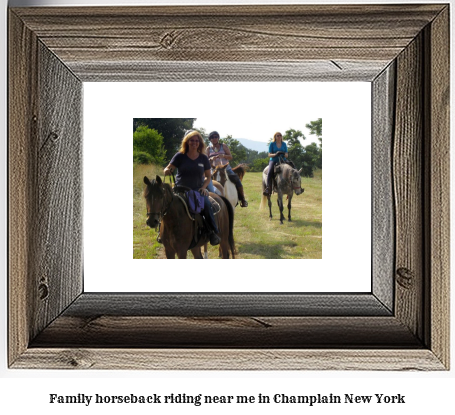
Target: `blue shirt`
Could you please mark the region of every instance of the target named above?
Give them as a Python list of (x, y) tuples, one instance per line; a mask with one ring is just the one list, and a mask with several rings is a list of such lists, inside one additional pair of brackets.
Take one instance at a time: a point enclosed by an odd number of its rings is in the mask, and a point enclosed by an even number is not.
[(175, 177), (175, 184), (188, 187), (193, 190), (198, 190), (202, 187), (204, 180), (204, 172), (211, 169), (207, 155), (200, 154), (194, 161), (185, 154), (178, 152), (173, 157), (170, 163), (178, 169), (178, 171)]
[[(279, 151), (283, 151), (281, 152), (286, 153), (288, 152), (286, 144), (283, 140), (280, 147), (278, 149), (276, 142), (271, 142), (269, 146), (269, 150), (268, 153), (270, 154), (274, 154)], [(279, 156), (275, 156), (277, 157), (270, 157), (270, 161), (273, 161), (278, 162), (279, 160)], [(283, 156), (284, 158), (284, 153)]]

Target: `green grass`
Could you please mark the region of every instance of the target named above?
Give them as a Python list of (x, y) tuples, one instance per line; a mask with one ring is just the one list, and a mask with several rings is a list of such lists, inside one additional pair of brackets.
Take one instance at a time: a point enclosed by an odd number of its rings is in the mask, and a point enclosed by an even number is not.
[[(282, 226), (279, 221), (279, 212), (276, 200), (276, 195), (272, 195), (272, 211), (273, 219), (269, 221), (269, 211), (268, 206), (261, 210), (260, 206), (262, 195), (261, 177), (262, 173), (247, 172), (243, 180), (245, 194), (249, 204), (248, 208), (235, 207), (234, 236), (238, 253), (235, 258), (248, 259), (317, 259), (322, 258), (322, 170), (317, 170), (313, 178), (302, 178), (302, 186), (306, 191), (298, 196), (294, 195), (292, 200), (291, 223), (286, 219)], [(146, 214), (145, 201), (142, 196), (144, 174), (153, 179), (157, 173), (162, 175), (162, 170), (152, 166), (139, 165), (134, 168), (133, 183), (133, 228), (134, 237), (133, 258), (164, 258), (164, 250), (161, 245), (156, 242), (156, 231), (145, 226)], [(218, 247), (209, 247), (209, 258), (218, 258)], [(284, 199), (284, 214), (287, 219), (287, 201)], [(188, 257), (192, 258), (191, 252)]]

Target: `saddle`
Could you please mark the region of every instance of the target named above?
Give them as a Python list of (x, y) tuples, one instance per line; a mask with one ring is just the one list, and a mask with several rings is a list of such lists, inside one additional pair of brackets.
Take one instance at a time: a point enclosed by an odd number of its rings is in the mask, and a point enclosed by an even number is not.
[[(184, 186), (175, 186), (173, 189), (174, 194), (181, 200), (185, 207), (186, 212), (189, 218), (193, 221), (194, 227), (193, 238), (188, 249), (191, 249), (196, 246), (202, 237), (209, 234), (209, 228), (205, 222), (205, 218), (203, 217), (201, 213), (192, 213), (189, 208), (188, 197), (188, 191), (192, 190)], [(220, 212), (221, 208), (217, 201), (210, 196), (208, 196), (209, 200), (211, 204), (214, 215), (218, 214)]]
[(277, 192), (277, 175), (282, 172), (282, 167), (285, 163), (286, 164), (290, 166), (294, 169), (295, 169), (295, 165), (294, 164), (291, 160), (282, 158), (280, 156), (280, 159), (278, 163), (274, 166), (274, 173), (272, 179), (272, 188), (275, 193)]

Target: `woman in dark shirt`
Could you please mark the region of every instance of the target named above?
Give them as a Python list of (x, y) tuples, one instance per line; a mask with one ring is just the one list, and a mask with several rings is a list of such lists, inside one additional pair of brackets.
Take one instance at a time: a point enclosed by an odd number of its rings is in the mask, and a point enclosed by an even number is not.
[(208, 198), (208, 194), (207, 187), (211, 179), (211, 169), (209, 161), (205, 153), (205, 144), (200, 133), (196, 131), (191, 131), (183, 138), (180, 150), (173, 157), (168, 165), (164, 170), (164, 175), (168, 175), (178, 169), (175, 181), (175, 186), (185, 186), (193, 190), (198, 191), (204, 196), (204, 207), (203, 214), (210, 227), (210, 241), (211, 245), (219, 245), (220, 239), (217, 233), (219, 232), (216, 223), (213, 213), (211, 204)]

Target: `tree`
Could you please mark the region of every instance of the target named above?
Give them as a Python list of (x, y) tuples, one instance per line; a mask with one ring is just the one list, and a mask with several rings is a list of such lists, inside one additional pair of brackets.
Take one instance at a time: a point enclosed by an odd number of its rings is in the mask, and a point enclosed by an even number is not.
[(165, 163), (166, 151), (163, 144), (163, 136), (157, 131), (144, 126), (139, 126), (133, 134), (133, 161), (142, 164), (154, 163), (162, 166)]
[(187, 131), (193, 129), (193, 124), (196, 118), (133, 118), (133, 132), (136, 131), (139, 126), (145, 126), (151, 129), (154, 129), (162, 135), (163, 139), (163, 143), (168, 155), (172, 156), (180, 149), (181, 142)]
[(269, 158), (267, 157), (263, 158), (259, 158), (254, 160), (252, 164), (250, 164), (250, 166), (249, 170), (252, 172), (262, 172), (269, 163)]
[(283, 139), (287, 144), (289, 157), (289, 159), (297, 166), (302, 164), (303, 162), (304, 149), (301, 143), (301, 140), (305, 140), (306, 138), (300, 130), (290, 129), (285, 132)]
[(319, 147), (316, 143), (312, 143), (304, 147), (301, 142), (306, 139), (306, 138), (300, 130), (291, 129), (287, 130), (283, 138), (287, 142), (289, 159), (292, 160), (297, 168), (302, 168), (302, 176), (309, 177), (313, 177), (313, 173), (316, 168), (322, 168), (322, 118), (317, 121), (313, 121), (305, 126), (310, 129), (310, 134), (317, 134), (321, 143)]
[(230, 162), (231, 167), (234, 167), (241, 162), (245, 161), (247, 154), (246, 149), (238, 140), (234, 139), (229, 135), (219, 141), (224, 144), (228, 146), (230, 151), (233, 158)]
[(307, 127), (310, 131), (310, 135), (316, 135), (318, 139), (320, 142), (320, 146), (322, 149), (322, 118), (319, 118), (315, 121), (311, 121), (310, 123), (306, 124), (306, 129)]
[(318, 167), (318, 162), (320, 155), (321, 151), (316, 143), (312, 143), (304, 148), (303, 154), (301, 159), (302, 163), (301, 165), (302, 169), (302, 175), (306, 177), (313, 177), (314, 168)]

